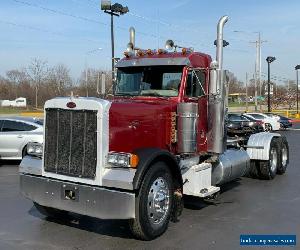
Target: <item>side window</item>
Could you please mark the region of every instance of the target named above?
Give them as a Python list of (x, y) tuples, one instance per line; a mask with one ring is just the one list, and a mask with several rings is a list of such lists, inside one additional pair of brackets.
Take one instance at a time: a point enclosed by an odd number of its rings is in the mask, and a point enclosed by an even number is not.
[(238, 115), (232, 114), (231, 113), (228, 117), (230, 121), (241, 121), (241, 117)]
[(4, 120), (4, 123), (2, 127), (2, 132), (9, 132), (24, 131), (23, 124), (20, 122), (12, 121), (8, 120)]
[(24, 131), (31, 131), (37, 129), (37, 127), (29, 124), (23, 123), (23, 127)]
[(187, 79), (186, 91), (185, 95), (189, 97), (197, 97), (205, 95), (205, 74), (203, 71), (199, 70), (191, 70), (193, 71), (189, 71)]

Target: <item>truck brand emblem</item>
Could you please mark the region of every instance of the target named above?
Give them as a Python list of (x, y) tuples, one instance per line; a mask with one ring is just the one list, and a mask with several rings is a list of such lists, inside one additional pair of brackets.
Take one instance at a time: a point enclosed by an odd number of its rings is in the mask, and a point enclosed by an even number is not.
[(75, 108), (76, 107), (76, 103), (72, 102), (68, 102), (66, 106), (69, 108)]

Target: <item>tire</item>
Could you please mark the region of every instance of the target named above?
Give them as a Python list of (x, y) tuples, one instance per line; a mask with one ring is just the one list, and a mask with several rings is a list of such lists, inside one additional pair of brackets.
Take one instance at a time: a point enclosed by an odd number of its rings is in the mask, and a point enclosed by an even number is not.
[(280, 140), (277, 138), (273, 138), (271, 141), (269, 153), (269, 160), (267, 161), (261, 161), (257, 164), (259, 164), (258, 173), (260, 178), (263, 179), (270, 180), (275, 178), (278, 168), (279, 170), (280, 162)]
[(265, 126), (265, 131), (273, 131), (272, 125), (268, 123), (266, 123)]
[(253, 178), (257, 178), (259, 177), (258, 170), (259, 165), (257, 161), (251, 161), (250, 164), (250, 168), (248, 172), (249, 173), (246, 173), (245, 177)]
[(22, 151), (22, 160), (27, 154), (27, 145), (25, 145)]
[(289, 162), (289, 148), (288, 143), (286, 139), (286, 137), (282, 136), (280, 139), (280, 157), (279, 166), (276, 173), (281, 175), (285, 173)]
[(53, 218), (62, 218), (66, 216), (67, 216), (68, 212), (66, 211), (61, 210), (49, 207), (43, 206), (35, 202), (33, 202), (36, 209), (42, 214), (48, 217)]
[[(171, 173), (167, 165), (163, 162), (158, 162), (151, 166), (145, 175), (138, 194), (136, 198), (135, 213), (135, 219), (130, 220), (129, 224), (132, 232), (136, 238), (144, 240), (151, 240), (161, 235), (167, 230), (173, 206), (173, 182)], [(154, 203), (160, 210), (164, 210), (162, 213), (153, 208)], [(154, 199), (161, 199), (160, 202)]]

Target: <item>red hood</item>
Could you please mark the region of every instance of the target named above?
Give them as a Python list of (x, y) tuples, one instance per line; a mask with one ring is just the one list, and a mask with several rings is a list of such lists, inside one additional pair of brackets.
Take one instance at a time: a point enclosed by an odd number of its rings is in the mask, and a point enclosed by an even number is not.
[(168, 146), (170, 134), (166, 133), (169, 127), (169, 121), (170, 113), (176, 110), (176, 104), (169, 101), (160, 99), (152, 100), (120, 99), (116, 99), (112, 101), (109, 116), (109, 151), (127, 152), (131, 152), (138, 148), (149, 147), (156, 147), (164, 149), (168, 149), (169, 145)]

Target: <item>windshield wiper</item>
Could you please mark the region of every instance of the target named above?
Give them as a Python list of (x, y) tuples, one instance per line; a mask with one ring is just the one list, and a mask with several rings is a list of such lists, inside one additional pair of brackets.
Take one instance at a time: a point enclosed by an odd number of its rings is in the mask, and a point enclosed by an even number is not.
[(167, 97), (157, 93), (144, 93), (146, 94), (141, 94), (141, 96), (150, 96), (163, 97)]
[(115, 96), (137, 96), (137, 94), (129, 93), (126, 92), (122, 93), (115, 93)]

